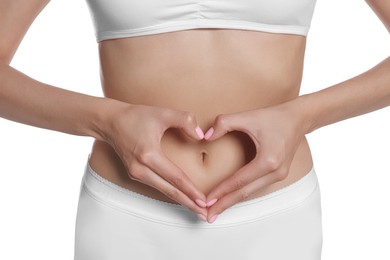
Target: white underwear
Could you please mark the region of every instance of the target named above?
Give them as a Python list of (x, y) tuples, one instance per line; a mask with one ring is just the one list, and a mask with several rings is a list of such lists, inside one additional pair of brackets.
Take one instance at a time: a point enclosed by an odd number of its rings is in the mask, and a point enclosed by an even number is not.
[(153, 199), (113, 184), (96, 173), (87, 165), (81, 188), (77, 216), (75, 246), (75, 260), (217, 260), (321, 260), (322, 236), (320, 191), (314, 169), (298, 181), (277, 191), (261, 197), (237, 204), (221, 214), (212, 225), (198, 219), (196, 215), (182, 206)]

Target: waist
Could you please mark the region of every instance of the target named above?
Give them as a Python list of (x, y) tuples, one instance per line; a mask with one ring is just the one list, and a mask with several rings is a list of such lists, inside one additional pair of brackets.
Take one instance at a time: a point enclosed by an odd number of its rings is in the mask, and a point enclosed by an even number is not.
[[(185, 172), (190, 179), (200, 190), (206, 194), (214, 187), (247, 163), (254, 156), (251, 145), (246, 137), (234, 134), (230, 136), (226, 136), (215, 142), (210, 143), (206, 145), (198, 144), (189, 145), (184, 143), (177, 143), (174, 134), (169, 132), (167, 137), (163, 143), (163, 149), (169, 159)], [(128, 174), (122, 162), (110, 145), (99, 141), (95, 141), (89, 162), (92, 168), (100, 175), (104, 178), (122, 187), (158, 200), (174, 203), (176, 203), (155, 189), (139, 182), (130, 179)], [(270, 185), (260, 190), (247, 199), (251, 199), (262, 196), (285, 187), (303, 177), (313, 166), (310, 150), (306, 139), (304, 139), (298, 149), (292, 162), (288, 177), (282, 181)]]
[[(260, 33), (247, 33), (236, 31), (195, 31), (159, 35), (155, 37), (142, 37), (125, 40), (109, 41), (100, 44), (101, 72), (103, 89), (106, 96), (129, 103), (163, 107), (190, 112), (195, 115), (199, 125), (204, 131), (211, 127), (217, 114), (225, 114), (261, 108), (284, 102), (298, 96), (302, 71), (305, 40), (298, 37), (279, 36)], [(189, 142), (179, 131), (168, 130), (162, 140), (162, 149), (169, 159), (185, 172), (198, 188), (206, 193), (221, 181), (229, 176), (251, 160), (255, 155), (254, 147), (248, 136), (238, 133), (228, 134), (214, 142)], [(162, 200), (170, 200), (152, 188), (131, 180), (116, 153), (109, 145), (96, 141), (90, 159), (91, 167), (107, 179), (123, 187)], [(305, 139), (298, 150), (292, 164), (289, 177), (281, 182), (266, 188), (253, 196), (259, 196), (288, 185), (306, 174), (312, 168), (311, 155)]]

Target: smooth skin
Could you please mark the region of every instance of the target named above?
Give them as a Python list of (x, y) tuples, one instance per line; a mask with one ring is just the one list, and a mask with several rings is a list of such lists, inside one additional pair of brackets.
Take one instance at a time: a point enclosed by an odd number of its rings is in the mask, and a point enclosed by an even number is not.
[[(99, 140), (110, 143), (121, 156), (127, 167), (132, 170), (130, 177), (156, 188), (169, 197), (199, 214), (206, 215), (206, 210), (195, 203), (197, 199), (205, 202), (205, 195), (199, 191), (182, 171), (168, 160), (160, 152), (160, 140), (164, 131), (168, 128), (173, 127), (179, 128), (191, 138), (196, 140), (200, 139), (195, 130), (197, 126), (194, 117), (187, 112), (176, 111), (169, 109), (135, 106), (112, 99), (93, 97), (53, 87), (34, 80), (9, 66), (11, 60), (23, 36), (34, 19), (49, 1), (35, 0), (1, 0), (0, 5), (0, 59), (0, 116), (15, 121), (40, 127), (77, 135), (92, 136)], [(147, 144), (137, 142), (146, 136), (151, 136)], [(128, 126), (132, 126), (130, 139), (135, 142), (129, 142), (128, 134), (129, 130)], [(148, 118), (147, 125), (143, 127), (144, 118)], [(140, 130), (136, 131), (133, 126), (138, 126)], [(153, 162), (148, 161), (153, 154)], [(14, 17), (22, 17), (15, 21)], [(143, 176), (138, 178), (139, 173)], [(60, 101), (61, 106), (57, 106)]]
[[(275, 70), (289, 67), (281, 59), (269, 57), (258, 62), (257, 57), (248, 57), (245, 69), (238, 65), (235, 69), (241, 69), (246, 72), (255, 73), (250, 67), (259, 66), (257, 72), (271, 73), (270, 79), (260, 79), (246, 82), (245, 88), (256, 100), (249, 102), (243, 96), (240, 100), (251, 105), (230, 108), (222, 111), (208, 107), (203, 111), (189, 105), (185, 95), (182, 96), (186, 105), (170, 103), (160, 105), (157, 100), (148, 100), (150, 95), (139, 101), (150, 101), (139, 105), (135, 102), (131, 102), (132, 96), (126, 93), (126, 87), (117, 85), (114, 78), (120, 64), (110, 64), (110, 56), (105, 54), (121, 50), (120, 44), (128, 51), (118, 53), (130, 54), (129, 50), (140, 49), (136, 42), (144, 39), (132, 39), (108, 42), (100, 44), (102, 67), (111, 65), (113, 71), (106, 70), (103, 82), (106, 98), (93, 97), (57, 88), (34, 80), (9, 66), (11, 60), (20, 42), (31, 23), (48, 2), (39, 0), (0, 0), (0, 116), (23, 123), (73, 134), (96, 137), (97, 141), (92, 155), (106, 154), (118, 157), (130, 178), (158, 190), (168, 198), (183, 205), (212, 222), (226, 209), (237, 203), (287, 185), (300, 177), (311, 165), (305, 134), (327, 125), (385, 107), (390, 105), (390, 59), (388, 58), (367, 72), (354, 78), (312, 94), (298, 96), (304, 45), (304, 37), (247, 32), (237, 41), (230, 38), (244, 32), (209, 30), (167, 34), (146, 38), (144, 43), (155, 45), (188, 38), (194, 45), (204, 43), (205, 39), (217, 41), (220, 49), (229, 38), (231, 43), (260, 41), (265, 44), (270, 41), (281, 44), (280, 50), (292, 49), (289, 53), (301, 51), (301, 57), (294, 57), (290, 60), (298, 69), (287, 72), (280, 82), (274, 80), (279, 76)], [(249, 162), (239, 162), (240, 167), (234, 172), (218, 175), (210, 186), (204, 188), (189, 171), (184, 171), (169, 146), (178, 140), (164, 141), (174, 137), (165, 131), (171, 127), (178, 129), (189, 139), (185, 142), (201, 142), (206, 150), (226, 146), (222, 143), (237, 141), (241, 138), (231, 138), (231, 131), (238, 131), (249, 136), (255, 147), (254, 159)], [(378, 16), (390, 31), (390, 5), (388, 1), (367, 1)], [(208, 92), (202, 92), (205, 96), (226, 91), (226, 86), (219, 87), (217, 81), (215, 86), (207, 88)], [(260, 47), (237, 46), (237, 51), (264, 54)], [(236, 97), (240, 94), (233, 85), (229, 93)], [(228, 71), (219, 73), (221, 79), (230, 75), (232, 71)], [(207, 140), (202, 140), (198, 125), (206, 134)], [(165, 80), (165, 86), (173, 85), (174, 80)], [(243, 147), (247, 140), (231, 147)], [(202, 65), (218, 59), (208, 60), (205, 56)], [(275, 65), (266, 68), (259, 63)], [(199, 79), (199, 75), (193, 75), (192, 81)], [(148, 194), (145, 187), (139, 187), (144, 193)], [(210, 54), (215, 53), (210, 42)], [(290, 85), (281, 84), (285, 81), (294, 83)], [(132, 85), (131, 90), (137, 92), (137, 87)], [(124, 85), (129, 85), (129, 79), (125, 79)], [(194, 100), (195, 93), (189, 95)], [(119, 164), (111, 163), (120, 169)], [(225, 53), (224, 57), (233, 58)], [(21, 17), (17, 21), (12, 17)], [(132, 41), (135, 46), (129, 48)], [(130, 187), (137, 186), (131, 182)], [(236, 64), (238, 58), (231, 63)]]
[[(251, 110), (279, 104), (298, 96), (301, 79), (305, 46), (305, 36), (273, 34), (249, 31), (211, 29), (213, 30), (189, 30), (162, 34), (105, 41), (99, 44), (102, 83), (105, 96), (117, 100), (130, 104), (138, 104), (140, 110), (148, 107), (169, 108), (178, 111), (189, 111), (196, 119), (198, 125), (204, 131), (213, 126), (215, 118), (219, 115)], [(235, 131), (213, 141), (200, 140), (191, 140), (182, 135), (179, 129), (169, 129), (163, 136), (159, 135), (155, 140), (161, 140), (161, 150), (166, 157), (184, 171), (194, 185), (206, 195), (217, 185), (251, 160), (255, 156), (256, 150), (248, 135)], [(139, 182), (129, 180), (129, 173), (142, 175), (144, 169), (127, 167), (121, 163), (127, 159), (105, 142), (95, 141), (89, 162), (92, 168), (105, 178), (121, 186), (156, 199), (171, 202), (176, 201)], [(254, 198), (279, 189), (295, 181), (307, 173), (312, 167), (311, 154), (304, 138), (294, 158), (288, 178), (258, 190), (247, 199)], [(149, 132), (146, 136), (144, 129), (150, 122), (145, 115), (139, 118), (141, 127), (129, 121), (130, 116), (112, 115), (122, 127), (115, 138), (125, 137), (122, 142), (132, 146), (138, 140), (148, 146), (154, 137)], [(163, 164), (150, 148), (149, 163)], [(196, 203), (204, 207), (207, 202), (200, 199)], [(130, 135), (137, 134), (137, 138), (131, 140)], [(127, 151), (135, 151), (130, 146)], [(207, 215), (200, 215), (201, 220)]]
[[(237, 130), (247, 133), (256, 145), (257, 154), (255, 159), (213, 189), (208, 196), (207, 201), (219, 200), (208, 211), (209, 221), (214, 219), (225, 210), (240, 201), (244, 200), (257, 190), (261, 188), (286, 178), (288, 174), (292, 159), (302, 139), (307, 134), (312, 132), (321, 127), (383, 108), (390, 105), (390, 56), (375, 67), (364, 73), (353, 78), (315, 93), (301, 96), (293, 100), (268, 108), (241, 113), (219, 116), (215, 122), (213, 134), (208, 140), (214, 140), (233, 130)], [(390, 1), (383, 1), (367, 0), (367, 2), (390, 32)]]

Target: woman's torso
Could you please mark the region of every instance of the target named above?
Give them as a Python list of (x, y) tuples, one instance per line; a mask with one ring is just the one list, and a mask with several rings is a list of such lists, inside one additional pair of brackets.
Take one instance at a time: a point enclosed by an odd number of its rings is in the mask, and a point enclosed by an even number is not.
[[(300, 35), (267, 33), (244, 30), (214, 29), (195, 29), (121, 39), (102, 41), (99, 46), (101, 65), (102, 84), (105, 96), (130, 103), (165, 107), (190, 112), (194, 114), (200, 127), (205, 131), (211, 127), (217, 115), (255, 109), (273, 105), (298, 97), (301, 81), (306, 38)], [(190, 179), (206, 194), (217, 184), (232, 174), (254, 157), (255, 151), (249, 138), (241, 133), (231, 133), (214, 142), (201, 141), (197, 142), (186, 140), (179, 131), (171, 129), (167, 131), (162, 140), (162, 148), (169, 159), (186, 172)], [(148, 196), (165, 201), (172, 201), (152, 188), (130, 179), (115, 151), (106, 143), (95, 141), (90, 159), (90, 165), (100, 175), (118, 185)], [(305, 138), (298, 149), (291, 166), (289, 176), (284, 180), (264, 188), (249, 198), (257, 197), (286, 186), (304, 176), (312, 167), (312, 158)]]

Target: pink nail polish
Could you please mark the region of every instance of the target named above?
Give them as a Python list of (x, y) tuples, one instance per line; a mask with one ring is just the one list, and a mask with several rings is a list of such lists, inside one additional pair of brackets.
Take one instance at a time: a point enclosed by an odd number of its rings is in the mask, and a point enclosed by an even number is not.
[(206, 133), (204, 136), (205, 139), (207, 140), (212, 136), (214, 132), (214, 128), (212, 126)]
[(199, 218), (200, 219), (205, 222), (207, 222), (207, 218), (202, 214), (197, 214)]
[(210, 221), (208, 221), (210, 224), (214, 223), (218, 216), (218, 214), (215, 215), (208, 220)]
[(197, 205), (203, 208), (205, 208), (207, 206), (205, 202), (199, 199), (196, 199), (195, 201)]
[(219, 199), (214, 199), (210, 200), (209, 202), (207, 202), (206, 206), (209, 207), (210, 207), (215, 204), (218, 200)]
[(197, 129), (195, 129), (196, 133), (200, 139), (203, 139), (204, 138), (204, 134), (200, 127), (199, 126), (195, 128)]

